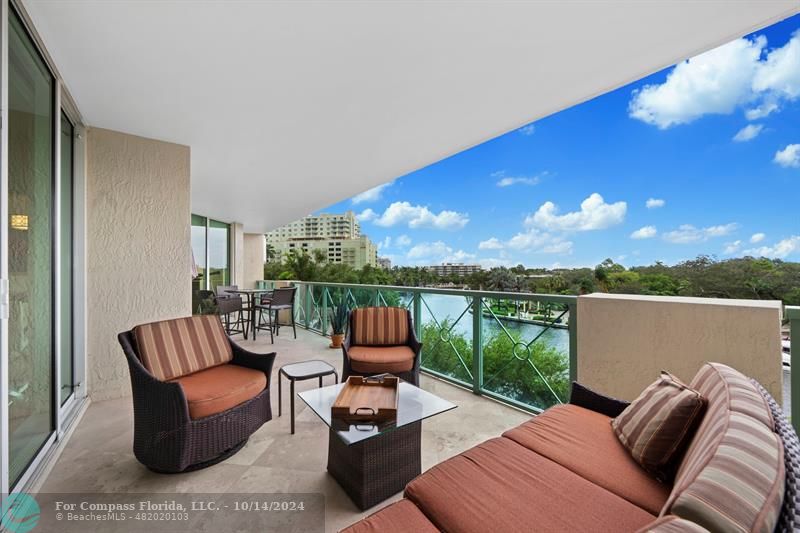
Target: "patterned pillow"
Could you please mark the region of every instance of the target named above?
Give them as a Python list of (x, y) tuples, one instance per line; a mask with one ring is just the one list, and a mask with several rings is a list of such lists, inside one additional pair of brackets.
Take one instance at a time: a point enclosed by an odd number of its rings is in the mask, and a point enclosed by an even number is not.
[(357, 308), (352, 310), (352, 344), (357, 345), (387, 346), (396, 345), (405, 345), (408, 341), (408, 309), (393, 307), (367, 307), (365, 308)]
[(660, 479), (668, 477), (667, 470), (688, 438), (690, 429), (703, 412), (705, 401), (700, 394), (663, 370), (659, 379), (649, 386), (617, 417), (611, 421), (612, 427), (620, 441), (629, 451), (634, 459), (646, 470)]

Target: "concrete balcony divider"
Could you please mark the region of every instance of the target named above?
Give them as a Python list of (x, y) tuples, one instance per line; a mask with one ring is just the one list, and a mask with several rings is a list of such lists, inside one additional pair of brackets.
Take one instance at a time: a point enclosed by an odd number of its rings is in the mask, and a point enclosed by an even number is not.
[(594, 293), (578, 298), (579, 323), (578, 328), (578, 377), (584, 384), (626, 400), (633, 400), (663, 369), (688, 382), (704, 362), (711, 361), (727, 364), (756, 379), (780, 402), (782, 397), (782, 365), (780, 335), (782, 302), (770, 301), (628, 295)]

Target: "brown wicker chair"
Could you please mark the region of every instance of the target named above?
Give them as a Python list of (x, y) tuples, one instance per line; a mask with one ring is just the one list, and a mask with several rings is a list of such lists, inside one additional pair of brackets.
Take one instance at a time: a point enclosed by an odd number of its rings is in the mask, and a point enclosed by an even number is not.
[[(365, 376), (385, 373), (389, 373), (415, 385), (419, 385), (420, 353), (422, 345), (417, 339), (411, 315), (406, 308), (386, 307), (366, 307), (351, 310), (348, 331), (342, 347), (343, 353), (343, 367), (342, 380), (346, 380), (351, 375)], [(366, 327), (368, 321), (373, 321), (373, 327)], [(393, 327), (383, 326), (393, 322)]]
[[(251, 434), (272, 418), (270, 399), (271, 371), (277, 353), (258, 354), (247, 351), (225, 335), (219, 317), (211, 314), (148, 324), (119, 334), (118, 338), (127, 359), (130, 371), (134, 409), (134, 435), (133, 450), (137, 459), (151, 470), (162, 473), (186, 472), (211, 466), (231, 456), (244, 446)], [(179, 330), (215, 336), (211, 345), (221, 349), (215, 351), (215, 365), (197, 366), (178, 376), (164, 376), (165, 370), (153, 361), (153, 344), (141, 328), (161, 328), (160, 335)], [(224, 401), (239, 403), (218, 412), (198, 412), (192, 405), (208, 405), (190, 400), (190, 380), (194, 380), (194, 387), (205, 372), (205, 380), (212, 383), (219, 375), (235, 381), (242, 374), (249, 383), (256, 382), (247, 392), (235, 397), (223, 397)], [(155, 357), (164, 357), (162, 352)]]

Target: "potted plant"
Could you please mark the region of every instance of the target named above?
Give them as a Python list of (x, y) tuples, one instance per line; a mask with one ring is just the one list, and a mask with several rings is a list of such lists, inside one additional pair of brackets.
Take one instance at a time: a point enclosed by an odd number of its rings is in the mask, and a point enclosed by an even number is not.
[(349, 316), (349, 311), (346, 303), (342, 302), (331, 310), (331, 320), (332, 334), (330, 348), (340, 348), (344, 338)]

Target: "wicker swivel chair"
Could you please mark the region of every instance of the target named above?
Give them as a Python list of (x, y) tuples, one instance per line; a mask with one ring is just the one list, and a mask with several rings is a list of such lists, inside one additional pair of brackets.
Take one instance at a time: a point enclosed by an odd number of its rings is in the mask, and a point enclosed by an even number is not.
[(384, 373), (389, 373), (415, 385), (419, 385), (420, 352), (423, 345), (417, 339), (411, 315), (406, 308), (388, 307), (367, 307), (353, 309), (350, 314), (348, 333), (342, 346), (343, 354), (343, 368), (342, 381), (351, 375), (367, 376)]
[(134, 410), (134, 454), (141, 463), (156, 472), (175, 473), (195, 470), (213, 465), (235, 454), (261, 425), (272, 418), (270, 399), (270, 377), (276, 353), (258, 354), (247, 351), (226, 336), (219, 317), (215, 315), (201, 315), (142, 325), (117, 335), (130, 369)]

